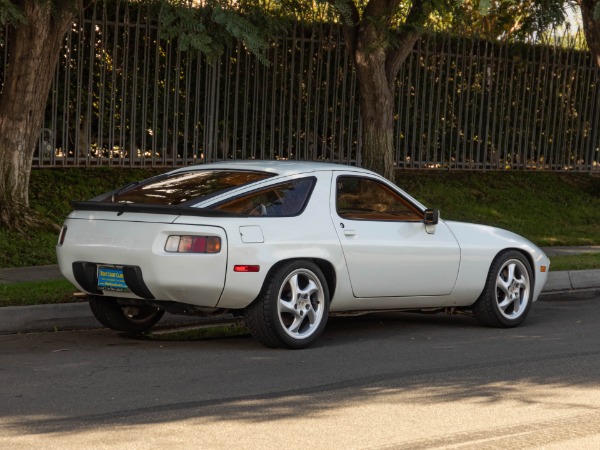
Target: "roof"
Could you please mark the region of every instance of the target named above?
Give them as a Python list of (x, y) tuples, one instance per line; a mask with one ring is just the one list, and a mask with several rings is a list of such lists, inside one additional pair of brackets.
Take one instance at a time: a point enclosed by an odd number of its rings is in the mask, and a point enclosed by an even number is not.
[(178, 169), (173, 172), (196, 170), (219, 169), (251, 170), (254, 171), (263, 171), (273, 173), (280, 175), (292, 175), (298, 173), (302, 173), (320, 171), (333, 171), (348, 170), (363, 173), (374, 174), (371, 171), (354, 166), (324, 162), (280, 160), (235, 160), (231, 161), (226, 161), (196, 165)]

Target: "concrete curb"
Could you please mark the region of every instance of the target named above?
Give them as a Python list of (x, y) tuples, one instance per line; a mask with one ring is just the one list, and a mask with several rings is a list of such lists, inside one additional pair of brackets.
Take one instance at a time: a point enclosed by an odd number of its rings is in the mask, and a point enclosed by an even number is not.
[[(0, 307), (0, 334), (13, 334), (21, 332), (59, 331), (103, 328), (93, 316), (86, 301), (77, 303), (42, 305), (18, 307)], [(548, 281), (543, 291), (546, 294), (561, 291), (575, 291), (583, 289), (600, 289), (600, 270), (584, 270), (578, 271), (550, 272)], [(214, 318), (208, 320), (197, 317), (180, 316), (167, 313), (161, 321), (160, 325), (211, 322)]]
[(549, 275), (548, 280), (544, 288), (543, 292), (561, 291), (583, 289), (600, 288), (600, 270), (580, 270), (578, 271), (566, 271), (550, 272)]

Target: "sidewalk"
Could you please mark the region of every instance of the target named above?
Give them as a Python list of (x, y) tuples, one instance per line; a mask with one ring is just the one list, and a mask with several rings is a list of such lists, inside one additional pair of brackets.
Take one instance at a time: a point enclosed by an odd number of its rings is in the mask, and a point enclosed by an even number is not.
[[(0, 307), (0, 334), (5, 334), (34, 331), (48, 331), (102, 328), (92, 315), (87, 302), (78, 303), (42, 305), (19, 307)], [(589, 289), (600, 289), (600, 270), (565, 271), (550, 272), (543, 293)], [(61, 279), (62, 277), (57, 265), (0, 269), (0, 284)], [(591, 246), (587, 247), (548, 247), (543, 249), (548, 256), (576, 254), (595, 252), (600, 252), (600, 246)], [(202, 322), (202, 318), (172, 315), (166, 313), (160, 324)]]
[(0, 269), (0, 284), (12, 283), (28, 281), (36, 281), (59, 280), (63, 278), (59, 270), (58, 265), (43, 265), (45, 266), (21, 267)]

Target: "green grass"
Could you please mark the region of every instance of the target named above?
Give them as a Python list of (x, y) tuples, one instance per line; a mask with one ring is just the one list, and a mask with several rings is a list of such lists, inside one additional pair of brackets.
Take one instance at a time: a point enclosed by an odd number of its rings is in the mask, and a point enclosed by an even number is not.
[(403, 172), (398, 175), (398, 184), (426, 205), (441, 209), (441, 217), (447, 219), (486, 224), (514, 231), (541, 246), (567, 245), (598, 245), (600, 238), (600, 181), (599, 175), (521, 172)]
[[(510, 230), (522, 235), (541, 246), (564, 245), (600, 245), (600, 175), (569, 173), (519, 172), (398, 171), (398, 185), (429, 207), (441, 209), (441, 218), (493, 225)], [(30, 201), (33, 208), (60, 226), (71, 209), (69, 201), (88, 199), (133, 181), (163, 172), (163, 170), (105, 168), (69, 168), (65, 169), (38, 169), (31, 172)], [(56, 229), (33, 231), (25, 235), (0, 229), (0, 268), (49, 264), (56, 264), (55, 247), (58, 233)]]
[(568, 255), (564, 255), (551, 257), (551, 271), (576, 270), (583, 270), (596, 269), (600, 268), (600, 253), (584, 253), (586, 254)]
[(29, 266), (51, 264), (56, 264), (55, 246), (58, 238), (58, 231), (50, 230), (46, 230), (37, 231), (24, 235), (0, 228), (0, 268)]
[(78, 290), (69, 282), (65, 280), (53, 280), (49, 281), (24, 282), (8, 284), (0, 284), (0, 307), (9, 306), (24, 306), (42, 304), (67, 303), (80, 301), (72, 294)]
[(41, 169), (33, 170), (31, 175), (30, 190), (30, 203), (33, 208), (56, 223), (61, 224), (66, 216), (72, 209), (70, 205), (70, 201), (86, 200), (134, 181), (141, 180), (164, 172), (167, 170), (147, 169), (125, 169), (100, 167), (96, 168)]

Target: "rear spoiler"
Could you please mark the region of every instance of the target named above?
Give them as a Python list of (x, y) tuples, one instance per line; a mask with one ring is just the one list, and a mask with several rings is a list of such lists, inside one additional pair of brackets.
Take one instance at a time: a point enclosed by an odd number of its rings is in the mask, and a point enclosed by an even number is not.
[(94, 201), (72, 201), (71, 205), (75, 210), (86, 211), (110, 211), (117, 212), (119, 216), (124, 213), (142, 213), (205, 217), (250, 217), (246, 215), (216, 210), (202, 208), (171, 205), (138, 204), (134, 203), (110, 203)]

